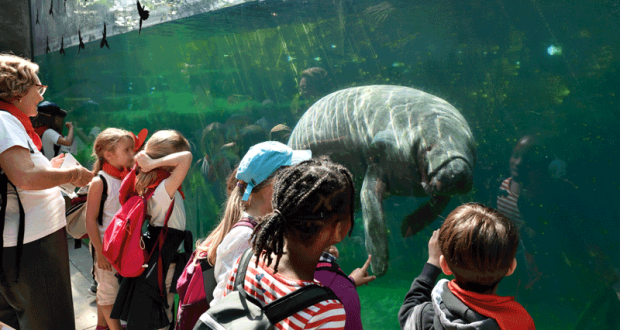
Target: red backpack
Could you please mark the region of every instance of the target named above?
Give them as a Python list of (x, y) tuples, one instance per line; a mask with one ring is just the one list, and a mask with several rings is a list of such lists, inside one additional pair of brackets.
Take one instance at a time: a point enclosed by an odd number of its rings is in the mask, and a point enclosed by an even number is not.
[[(150, 189), (145, 196), (135, 195), (127, 196), (122, 192), (131, 191), (134, 189), (127, 189), (130, 184), (131, 188), (135, 185), (136, 171), (135, 167), (125, 178), (121, 185), (121, 198), (122, 208), (115, 215), (111, 223), (106, 230), (104, 235), (102, 252), (106, 258), (122, 277), (138, 277), (143, 273), (154, 250), (159, 247), (161, 251), (168, 229), (168, 222), (174, 206), (174, 199), (172, 202), (166, 215), (164, 228), (161, 230), (156, 242), (150, 252), (146, 250), (143, 238), (142, 228), (147, 214), (147, 203), (154, 193), (156, 189)], [(158, 267), (161, 268), (161, 254), (159, 255)]]
[[(179, 295), (179, 301), (176, 325), (174, 330), (192, 330), (200, 317), (205, 312), (210, 308), (210, 304), (213, 299), (213, 293), (217, 284), (214, 274), (214, 266), (210, 265), (206, 258), (196, 260), (196, 256), (199, 252), (195, 250), (177, 282), (177, 292)], [(253, 230), (257, 224), (255, 220), (250, 218), (241, 218), (233, 227), (245, 226)]]

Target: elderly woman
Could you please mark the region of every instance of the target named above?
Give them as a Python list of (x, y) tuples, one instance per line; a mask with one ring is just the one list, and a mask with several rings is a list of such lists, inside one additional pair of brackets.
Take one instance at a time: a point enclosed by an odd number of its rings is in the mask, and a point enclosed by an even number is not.
[(40, 152), (41, 140), (34, 130), (28, 117), (37, 116), (37, 106), (46, 88), (37, 77), (38, 65), (15, 55), (0, 54), (0, 167), (3, 172), (0, 176), (0, 191), (3, 197), (0, 213), (0, 224), (2, 247), (0, 258), (0, 321), (17, 329), (75, 329), (65, 225), (65, 205), (58, 186), (67, 183), (83, 186), (89, 183), (93, 174), (83, 167), (59, 169), (63, 156), (54, 158), (51, 162)]

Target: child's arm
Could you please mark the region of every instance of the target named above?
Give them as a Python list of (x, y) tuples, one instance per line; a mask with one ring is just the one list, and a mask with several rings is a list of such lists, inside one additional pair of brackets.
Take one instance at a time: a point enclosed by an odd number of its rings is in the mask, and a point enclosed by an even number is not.
[(90, 241), (96, 251), (96, 255), (95, 255), (98, 267), (105, 270), (112, 270), (111, 265), (103, 255), (102, 250), (102, 241), (101, 241), (99, 228), (97, 223), (100, 207), (100, 203), (106, 202), (101, 200), (103, 191), (103, 181), (97, 175), (91, 183), (87, 197), (86, 214), (86, 227)]
[(74, 127), (71, 121), (64, 124), (68, 129), (68, 133), (66, 137), (60, 136), (57, 141), (56, 145), (70, 146), (72, 145), (74, 138)]
[(398, 317), (402, 329), (404, 328), (415, 306), (419, 305), (425, 302), (431, 301), (431, 293), (434, 287), (436, 281), (441, 272), (439, 265), (439, 257), (441, 253), (438, 242), (438, 237), (439, 231), (435, 230), (428, 244), (429, 250), (429, 258), (423, 269), (421, 274), (414, 280), (409, 291), (405, 297), (404, 302), (400, 309)]
[(148, 172), (159, 167), (173, 167), (170, 177), (166, 180), (165, 187), (171, 199), (174, 195), (174, 194), (181, 185), (192, 163), (192, 154), (188, 151), (177, 152), (158, 159), (153, 159), (147, 155), (145, 151), (142, 151), (135, 156), (136, 162), (144, 172)]

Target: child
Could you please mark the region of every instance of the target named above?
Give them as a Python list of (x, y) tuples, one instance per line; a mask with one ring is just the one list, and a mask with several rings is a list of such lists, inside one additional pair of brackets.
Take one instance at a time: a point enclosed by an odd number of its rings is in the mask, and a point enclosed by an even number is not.
[[(282, 143), (276, 142), (264, 142), (253, 146), (243, 158), (238, 168), (234, 170), (227, 180), (227, 186), (228, 198), (223, 218), (220, 223), (203, 242), (198, 244), (193, 258), (187, 265), (177, 287), (181, 303), (178, 312), (177, 330), (192, 329), (201, 314), (221, 299), (226, 283), (227, 277), (232, 269), (236, 260), (250, 247), (250, 238), (257, 218), (270, 212), (272, 188), (272, 179), (283, 167), (296, 164), (311, 157), (311, 151), (294, 151)], [(205, 281), (217, 283), (217, 287), (213, 288), (212, 297), (207, 298), (202, 277), (195, 277), (197, 266), (205, 258), (213, 268), (213, 277)], [(201, 265), (200, 270), (205, 271)]]
[[(171, 279), (178, 277), (188, 259), (177, 252), (181, 244), (185, 242), (185, 252), (192, 249), (187, 245), (188, 239), (185, 229), (186, 220), (181, 185), (192, 163), (192, 156), (189, 143), (179, 132), (172, 130), (163, 130), (155, 132), (146, 144), (145, 150), (136, 155), (135, 160), (139, 167), (134, 186), (130, 186), (129, 191), (120, 191), (121, 196), (136, 194), (143, 196), (154, 190), (154, 195), (147, 201), (148, 232), (143, 235), (146, 250), (151, 251), (165, 222), (170, 205), (174, 203), (168, 222), (168, 229), (165, 233), (165, 240), (161, 249), (156, 248), (151, 256), (146, 270), (140, 277), (123, 279), (111, 314), (113, 318), (126, 320), (128, 329), (167, 329), (172, 319), (172, 308), (176, 286)], [(161, 283), (165, 284), (165, 292), (160, 292)], [(158, 269), (163, 269), (163, 277), (160, 278)], [(158, 265), (159, 253), (162, 257), (162, 264)]]
[[(251, 237), (254, 256), (249, 264), (244, 283), (245, 291), (263, 304), (267, 304), (289, 293), (308, 285), (320, 283), (314, 279), (314, 274), (323, 251), (330, 246), (339, 242), (350, 232), (353, 224), (354, 202), (355, 190), (350, 172), (342, 166), (331, 162), (326, 157), (306, 161), (282, 171), (274, 180), (272, 206), (273, 210), (260, 220)], [(276, 324), (277, 329), (304, 328), (344, 329), (346, 315), (343, 306), (339, 301), (326, 300), (307, 308)], [(224, 296), (232, 291), (239, 263), (238, 259), (227, 283)]]
[[(37, 123), (35, 131), (41, 136), (42, 144), (42, 151), (47, 159), (51, 159), (59, 155), (62, 151), (61, 146), (69, 147), (73, 144), (74, 136), (74, 127), (72, 122), (64, 122), (67, 112), (59, 107), (56, 103), (45, 101), (38, 105), (38, 116), (32, 118), (33, 124), (36, 120)], [(68, 128), (68, 132), (67, 136), (62, 136), (62, 130), (64, 125)]]
[(237, 182), (227, 201), (226, 208), (223, 218), (218, 226), (196, 250), (207, 252), (208, 261), (214, 266), (214, 273), (217, 284), (213, 294), (214, 298), (211, 305), (217, 303), (222, 297), (227, 278), (234, 265), (235, 261), (250, 247), (250, 239), (252, 232), (252, 228), (247, 226), (232, 227), (242, 219), (252, 222), (255, 227), (257, 218), (271, 212), (272, 178), (285, 166), (294, 165), (311, 158), (310, 150), (296, 151), (279, 142), (270, 141), (257, 144), (248, 151), (241, 161), (235, 175)]
[[(501, 297), (496, 295), (497, 286), (504, 276), (510, 276), (515, 270), (517, 265), (515, 256), (519, 242), (518, 229), (513, 222), (495, 210), (479, 204), (471, 203), (459, 206), (449, 214), (439, 230), (434, 231), (429, 243), (429, 258), (420, 276), (415, 279), (399, 312), (399, 321), (402, 329), (438, 329), (463, 327), (469, 329), (535, 329), (533, 320), (524, 308), (511, 297)], [(443, 279), (434, 285), (441, 271), (447, 275), (454, 275), (455, 279), (451, 281)]]
[[(104, 233), (116, 213), (121, 207), (119, 200), (119, 191), (122, 180), (133, 164), (135, 142), (130, 132), (114, 128), (108, 128), (98, 135), (94, 143), (93, 154), (97, 159), (94, 165), (93, 174), (97, 175), (90, 184), (87, 200), (86, 219), (86, 224), (91, 244), (95, 251), (95, 278), (99, 283), (97, 293), (97, 311), (98, 317), (96, 329), (107, 329), (118, 330), (122, 329), (119, 320), (110, 319), (110, 312), (118, 291), (118, 283), (115, 270), (103, 255), (102, 250), (102, 244)], [(103, 181), (105, 179), (107, 198), (102, 200), (104, 185)], [(103, 211), (99, 218), (99, 210)]]

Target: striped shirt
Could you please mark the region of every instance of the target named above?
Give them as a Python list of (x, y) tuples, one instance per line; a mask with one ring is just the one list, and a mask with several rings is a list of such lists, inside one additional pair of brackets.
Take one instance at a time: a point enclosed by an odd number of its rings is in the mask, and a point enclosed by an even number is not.
[[(274, 274), (273, 269), (265, 266), (264, 262), (260, 262), (256, 268), (256, 255), (250, 261), (245, 277), (244, 286), (245, 291), (265, 305), (273, 301), (305, 286), (313, 284), (321, 284), (317, 281), (311, 282), (289, 279), (279, 274)], [(276, 328), (281, 330), (290, 329), (298, 330), (303, 329), (344, 329), (346, 317), (345, 311), (343, 305), (337, 300), (327, 300), (318, 303), (294, 314), (286, 319), (276, 324)], [(241, 257), (236, 262), (225, 289), (224, 296), (233, 290), (236, 275)]]
[(505, 216), (514, 221), (518, 228), (522, 227), (523, 221), (520, 212), (518, 208), (518, 201), (519, 195), (514, 193), (510, 189), (510, 184), (512, 180), (512, 176), (503, 181), (500, 187), (500, 192), (497, 199), (497, 210)]

